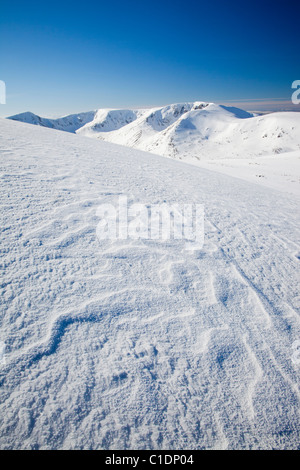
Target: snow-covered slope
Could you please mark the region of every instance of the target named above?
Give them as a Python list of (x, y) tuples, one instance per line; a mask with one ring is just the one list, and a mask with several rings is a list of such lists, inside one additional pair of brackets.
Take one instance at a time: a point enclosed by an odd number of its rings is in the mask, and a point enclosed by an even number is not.
[(119, 110), (101, 109), (96, 112), (93, 120), (89, 122), (84, 126), (82, 127), (80, 132), (84, 135), (93, 136), (97, 133), (102, 132), (108, 132), (120, 129), (122, 127), (136, 120), (138, 116), (144, 112), (141, 110), (127, 110), (125, 109)]
[(236, 177), (284, 192), (291, 193), (300, 196), (300, 149), (298, 151), (264, 157), (252, 157), (248, 159), (241, 158), (202, 160), (199, 164), (201, 167), (220, 172), (231, 176)]
[[(166, 106), (162, 108), (131, 110), (99, 110), (93, 121), (80, 128), (77, 133), (85, 136), (96, 137), (95, 132), (106, 132), (118, 130), (126, 126), (119, 134), (123, 136), (123, 131), (126, 136), (124, 144), (130, 146), (132, 129), (135, 138), (136, 129), (140, 130), (144, 126), (146, 131), (151, 132), (155, 134), (167, 128), (183, 115), (196, 106), (206, 106), (206, 104), (183, 103)], [(112, 120), (116, 122), (111, 124)], [(132, 124), (129, 126), (126, 124)]]
[(56, 119), (43, 118), (37, 115), (30, 112), (27, 112), (8, 117), (8, 119), (14, 120), (22, 122), (55, 129), (74, 133), (78, 129), (94, 119), (96, 111), (90, 111), (77, 114), (70, 115)]
[[(299, 197), (140, 151), (53, 130), (0, 119), (1, 193), (1, 304), (0, 340), (6, 344), (6, 353), (0, 364), (0, 448), (5, 449), (204, 449), (278, 449), (299, 448), (299, 356), (295, 346), (300, 338), (299, 312), (300, 304), (299, 279)], [(130, 203), (199, 203), (205, 205), (205, 242), (202, 250), (187, 251), (182, 240), (100, 240), (96, 238), (97, 208), (103, 203), (116, 204), (120, 195), (126, 195)]]

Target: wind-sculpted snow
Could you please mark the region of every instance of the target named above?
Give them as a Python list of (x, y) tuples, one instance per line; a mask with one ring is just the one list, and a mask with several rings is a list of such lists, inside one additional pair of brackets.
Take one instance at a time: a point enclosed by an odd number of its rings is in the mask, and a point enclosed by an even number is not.
[[(53, 130), (0, 119), (1, 191), (1, 307), (0, 342), (5, 345), (5, 357), (0, 364), (0, 448), (6, 449), (299, 449), (299, 361), (291, 360), (300, 336), (299, 307), (299, 197), (140, 151)], [(187, 251), (182, 240), (161, 241), (148, 239), (100, 240), (96, 237), (97, 209), (101, 204), (116, 204), (120, 195), (127, 196), (130, 203), (159, 204), (205, 204), (205, 243), (201, 250)]]

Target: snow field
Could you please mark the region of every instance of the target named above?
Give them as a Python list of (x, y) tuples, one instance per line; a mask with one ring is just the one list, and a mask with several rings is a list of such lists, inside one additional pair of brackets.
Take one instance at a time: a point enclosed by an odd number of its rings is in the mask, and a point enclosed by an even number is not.
[[(300, 338), (299, 311), (299, 198), (295, 195), (136, 150), (39, 127), (0, 119), (1, 189), (1, 227), (2, 309), (0, 338), (6, 345), (6, 364), (0, 366), (1, 417), (0, 448), (67, 449), (180, 449), (299, 448), (299, 366), (291, 361), (293, 343)], [(96, 238), (97, 208), (101, 203), (115, 203), (120, 195), (126, 195), (132, 203), (197, 203), (205, 205), (205, 243), (202, 250), (191, 252), (185, 250), (183, 241), (126, 240), (100, 241)]]

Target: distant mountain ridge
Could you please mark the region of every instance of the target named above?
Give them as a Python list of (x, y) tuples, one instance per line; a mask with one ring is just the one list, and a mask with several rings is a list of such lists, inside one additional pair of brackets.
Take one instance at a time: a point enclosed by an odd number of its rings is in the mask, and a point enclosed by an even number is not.
[(94, 119), (96, 111), (90, 111), (77, 114), (67, 115), (67, 116), (55, 119), (44, 118), (30, 112), (26, 112), (8, 117), (8, 119), (14, 120), (27, 123), (69, 132), (75, 133), (78, 129)]
[(9, 117), (11, 119), (60, 130), (76, 133), (83, 136), (95, 138), (181, 160), (193, 162), (204, 159), (241, 158), (247, 158), (270, 155), (300, 150), (300, 113), (290, 112), (273, 113), (258, 116), (238, 108), (197, 101), (193, 102), (180, 103), (149, 109), (103, 109), (67, 116), (57, 119), (46, 119), (29, 112)]

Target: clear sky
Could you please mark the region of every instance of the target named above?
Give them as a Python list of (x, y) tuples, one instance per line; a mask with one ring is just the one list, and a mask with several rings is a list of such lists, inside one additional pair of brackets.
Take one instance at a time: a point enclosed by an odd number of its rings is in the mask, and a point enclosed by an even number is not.
[(104, 107), (127, 107), (154, 106), (177, 102), (196, 100), (239, 103), (259, 104), (269, 102), (276, 108), (282, 105), (290, 107), (291, 85), (294, 80), (300, 80), (300, 1), (219, 1), (137, 0), (60, 1), (2, 0), (0, 8), (0, 79), (7, 83), (7, 105), (0, 104), (0, 115), (5, 116), (29, 110), (46, 117), (52, 117)]

